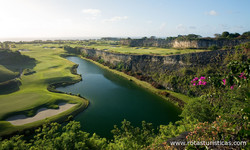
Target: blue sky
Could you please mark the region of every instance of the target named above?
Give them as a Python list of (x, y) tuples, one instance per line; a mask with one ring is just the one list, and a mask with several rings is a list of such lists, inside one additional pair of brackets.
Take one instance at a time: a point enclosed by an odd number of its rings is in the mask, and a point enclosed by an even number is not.
[(122, 37), (131, 37), (154, 36), (160, 37), (175, 36), (182, 34), (188, 34), (192, 33), (204, 36), (212, 36), (216, 33), (220, 33), (224, 31), (243, 33), (250, 30), (250, 0), (6, 0), (1, 2), (0, 17), (0, 38), (23, 37), (101, 37), (105, 36)]

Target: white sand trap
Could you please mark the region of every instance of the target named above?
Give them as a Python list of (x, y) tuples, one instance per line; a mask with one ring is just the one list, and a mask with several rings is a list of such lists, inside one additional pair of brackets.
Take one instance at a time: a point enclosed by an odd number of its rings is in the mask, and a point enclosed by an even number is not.
[(31, 50), (25, 49), (20, 49), (17, 51), (22, 52), (26, 52)]
[(37, 114), (35, 116), (31, 117), (27, 117), (24, 115), (18, 115), (11, 117), (10, 117), (5, 121), (7, 121), (14, 125), (23, 125), (29, 123), (30, 123), (47, 118), (61, 113), (71, 108), (77, 104), (61, 103), (59, 104), (57, 105), (59, 105), (59, 109), (50, 109), (44, 108), (38, 109)]

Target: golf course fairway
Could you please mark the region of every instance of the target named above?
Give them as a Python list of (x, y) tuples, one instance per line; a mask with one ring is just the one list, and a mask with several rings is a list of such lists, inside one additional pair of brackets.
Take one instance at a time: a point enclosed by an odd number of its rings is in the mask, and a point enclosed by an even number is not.
[[(77, 104), (65, 111), (57, 115), (47, 118), (51, 121), (61, 121), (67, 118), (70, 114), (75, 114), (83, 110), (87, 107), (89, 102), (85, 99), (78, 96), (73, 95), (64, 93), (57, 93), (48, 91), (48, 86), (55, 83), (73, 83), (77, 82), (81, 80), (81, 75), (72, 74), (71, 70), (74, 65), (75, 64), (65, 59), (59, 55), (64, 54), (64, 50), (61, 48), (46, 48), (52, 45), (18, 44), (12, 49), (12, 51), (17, 51), (20, 49), (26, 49), (29, 51), (21, 51), (21, 54), (28, 56), (36, 60), (36, 64), (32, 69), (34, 73), (31, 74), (21, 75), (20, 79), (21, 83), (19, 90), (14, 92), (0, 95), (0, 135), (10, 134), (11, 133), (38, 126), (44, 123), (46, 119), (41, 120), (27, 124), (18, 126), (14, 126), (10, 123), (6, 121), (7, 118), (12, 117), (16, 115), (24, 115), (28, 117), (34, 116), (38, 110), (42, 108), (55, 109), (59, 108), (58, 103), (66, 103)], [(22, 69), (27, 68), (24, 65)], [(54, 44), (52, 46), (60, 46)]]

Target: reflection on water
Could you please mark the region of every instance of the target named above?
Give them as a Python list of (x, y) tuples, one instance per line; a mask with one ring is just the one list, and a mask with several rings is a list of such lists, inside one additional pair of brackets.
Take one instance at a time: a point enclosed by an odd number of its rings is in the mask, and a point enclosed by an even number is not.
[(101, 136), (110, 138), (112, 136), (110, 132), (115, 124), (119, 126), (124, 119), (131, 121), (133, 126), (140, 126), (142, 121), (151, 122), (156, 127), (162, 124), (167, 124), (170, 122), (176, 122), (179, 118), (180, 110), (179, 110), (171, 104), (165, 101), (159, 97), (139, 87), (132, 82), (127, 80), (104, 69), (88, 61), (81, 59), (78, 57), (68, 57), (67, 59), (79, 65), (77, 70), (78, 74), (82, 74), (82, 81), (73, 85), (57, 88), (60, 90), (66, 92), (70, 92), (76, 94), (80, 94), (86, 98), (90, 101), (90, 106), (84, 111), (75, 117), (75, 120), (80, 121), (82, 126), (83, 130), (92, 133), (96, 133)]

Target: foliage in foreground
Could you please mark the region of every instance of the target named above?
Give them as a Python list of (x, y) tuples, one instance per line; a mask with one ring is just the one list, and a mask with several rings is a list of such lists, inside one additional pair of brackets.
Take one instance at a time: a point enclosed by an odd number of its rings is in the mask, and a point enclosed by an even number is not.
[(111, 131), (114, 135), (114, 139), (109, 142), (104, 138), (102, 138), (95, 134), (91, 135), (87, 133), (80, 130), (80, 123), (75, 121), (71, 121), (66, 125), (62, 127), (59, 123), (49, 123), (45, 124), (40, 128), (35, 131), (35, 134), (32, 138), (24, 140), (26, 138), (22, 135), (18, 135), (13, 137), (8, 140), (7, 139), (0, 142), (0, 149), (6, 150), (9, 149), (67, 149), (71, 150), (76, 149), (127, 149), (140, 149), (151, 143), (154, 136), (155, 135), (152, 128), (152, 124), (142, 122), (142, 128), (134, 127), (129, 124), (131, 123), (125, 120), (122, 123), (121, 129), (116, 127)]
[[(34, 136), (28, 138), (23, 135), (17, 135), (11, 138), (0, 141), (0, 150), (19, 149), (63, 149), (73, 150), (82, 149), (94, 149), (98, 150), (103, 149), (119, 149), (123, 150), (132, 149), (170, 149), (175, 148), (166, 143), (169, 138), (176, 136), (185, 131), (191, 131), (186, 138), (185, 142), (190, 141), (222, 141), (222, 140), (230, 142), (235, 141), (247, 141), (249, 129), (247, 132), (247, 124), (243, 122), (239, 124), (233, 124), (219, 117), (213, 123), (205, 122), (204, 123), (192, 122), (184, 119), (176, 123), (177, 124), (161, 125), (157, 135), (151, 125), (153, 124), (142, 122), (142, 128), (131, 126), (130, 122), (125, 120), (122, 123), (120, 128), (116, 127), (111, 131), (114, 135), (112, 140), (107, 140), (106, 138), (102, 138), (95, 134), (91, 135), (85, 132), (80, 129), (80, 123), (75, 121), (70, 121), (67, 125), (63, 126), (57, 123), (48, 123), (44, 125), (36, 130)], [(225, 149), (230, 149), (230, 147), (222, 147)], [(235, 148), (244, 148), (242, 146)], [(190, 144), (189, 148), (193, 148)]]

